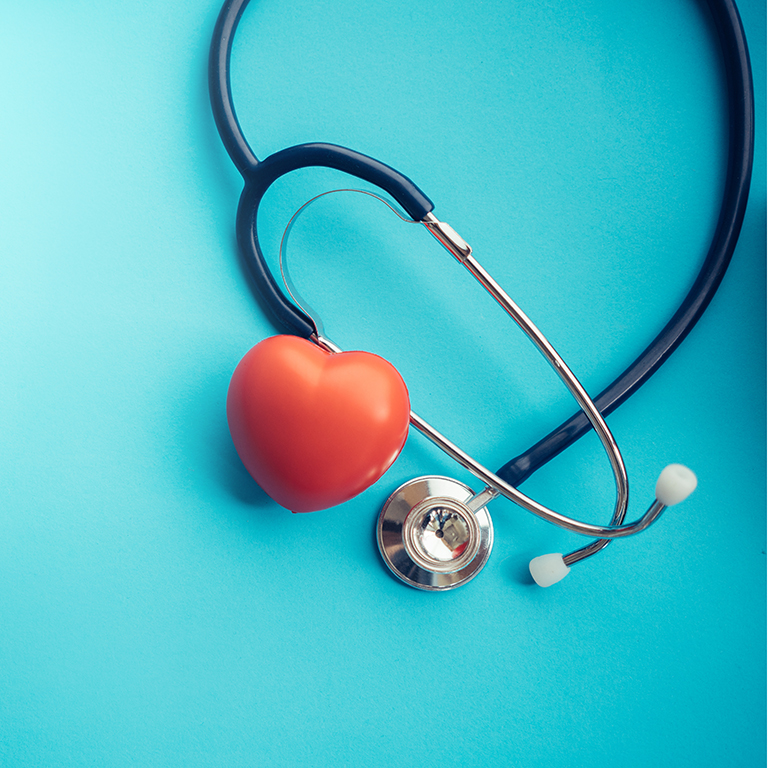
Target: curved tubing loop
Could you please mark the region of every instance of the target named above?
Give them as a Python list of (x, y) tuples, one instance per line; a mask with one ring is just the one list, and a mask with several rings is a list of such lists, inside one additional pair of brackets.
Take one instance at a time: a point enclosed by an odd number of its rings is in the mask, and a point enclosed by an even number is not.
[[(677, 312), (642, 354), (596, 398), (595, 403), (604, 415), (608, 415), (644, 384), (679, 345), (698, 321), (716, 292), (728, 267), (741, 229), (750, 185), (754, 138), (754, 97), (747, 43), (734, 0), (708, 0), (723, 51), (728, 90), (730, 124), (728, 169), (720, 215), (710, 248), (696, 279)], [(229, 155), (245, 178), (259, 163), (244, 137), (236, 117), (231, 94), (229, 67), (232, 41), (238, 22), (249, 0), (225, 0), (214, 30), (209, 59), (209, 91), (216, 124)], [(238, 235), (249, 268), (259, 276), (257, 282), (282, 324), (303, 337), (313, 331), (311, 321), (286, 300), (274, 282), (262, 273), (263, 260), (255, 233), (255, 209), (250, 223), (247, 201), (241, 198)], [(497, 473), (509, 485), (516, 486), (586, 433), (591, 426), (583, 413), (578, 413), (529, 449), (501, 467)]]
[(416, 222), (422, 220), (434, 207), (428, 197), (408, 178), (394, 169), (364, 154), (336, 145), (319, 143), (303, 144), (279, 151), (260, 162), (246, 140), (236, 114), (231, 91), (231, 50), (237, 27), (249, 0), (226, 0), (215, 23), (209, 55), (208, 73), (209, 93), (215, 122), (223, 143), (231, 159), (245, 180), (248, 197), (255, 212), (261, 199), (268, 188), (277, 178), (293, 170), (314, 166), (334, 168), (371, 183), (390, 194)]
[(313, 321), (287, 298), (272, 276), (260, 248), (257, 229), (258, 207), (266, 191), (279, 177), (297, 169), (318, 166), (336, 169), (373, 184), (390, 194), (416, 222), (422, 219), (433, 209), (433, 204), (411, 180), (391, 167), (358, 152), (337, 145), (316, 143), (299, 145), (279, 151), (262, 161), (258, 160), (245, 138), (236, 115), (231, 93), (230, 64), (232, 43), (239, 21), (249, 0), (227, 0), (220, 11), (214, 30), (209, 57), (209, 90), (215, 122), (227, 152), (245, 180), (245, 186), (238, 205), (236, 229), (241, 252), (259, 292), (279, 324), (292, 334), (308, 337), (317, 332)]
[(295, 146), (274, 153), (244, 174), (245, 186), (239, 202), (236, 225), (237, 237), (241, 252), (258, 290), (280, 324), (291, 333), (306, 338), (317, 333), (314, 321), (287, 297), (274, 279), (263, 255), (258, 238), (257, 223), (258, 207), (267, 189), (280, 177), (295, 170), (308, 167), (325, 167), (338, 170), (373, 184), (390, 194), (416, 222), (432, 211), (433, 204), (413, 182), (392, 168), (372, 158), (349, 149), (329, 144), (314, 143)]
[[(719, 219), (708, 254), (694, 283), (678, 310), (642, 354), (596, 398), (595, 403), (604, 416), (610, 414), (651, 377), (684, 339), (702, 315), (716, 292), (728, 267), (741, 229), (750, 185), (754, 137), (754, 98), (748, 50), (738, 11), (733, 0), (708, 0), (723, 50), (728, 88), (730, 125), (728, 170)], [(292, 332), (306, 337), (315, 333), (312, 321), (285, 298), (266, 268), (256, 233), (256, 214), (261, 195), (248, 184), (260, 164), (244, 137), (235, 113), (231, 95), (229, 68), (232, 41), (238, 22), (249, 0), (226, 0), (215, 27), (209, 58), (209, 87), (215, 121), (225, 147), (246, 182), (238, 211), (238, 239), (245, 258), (261, 292), (280, 322)], [(651, 511), (634, 523), (618, 528), (614, 525), (603, 527), (577, 523), (554, 513), (541, 515), (534, 502), (523, 503), (516, 486), (590, 430), (590, 422), (583, 413), (578, 413), (528, 450), (503, 466), (495, 475), (479, 465), (441, 436), (443, 442), (455, 450), (454, 458), (483, 479), (491, 487), (533, 512), (567, 529), (607, 539), (639, 532), (653, 522)], [(414, 424), (428, 435), (431, 426)], [(601, 545), (605, 543), (593, 542), (580, 552)]]

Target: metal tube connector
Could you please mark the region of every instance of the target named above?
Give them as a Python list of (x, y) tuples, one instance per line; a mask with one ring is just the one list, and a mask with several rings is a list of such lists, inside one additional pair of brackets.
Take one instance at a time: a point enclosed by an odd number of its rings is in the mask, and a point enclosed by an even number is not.
[(432, 235), (453, 255), (463, 264), (472, 254), (472, 248), (449, 224), (439, 221), (432, 213), (428, 213), (422, 220), (422, 222)]

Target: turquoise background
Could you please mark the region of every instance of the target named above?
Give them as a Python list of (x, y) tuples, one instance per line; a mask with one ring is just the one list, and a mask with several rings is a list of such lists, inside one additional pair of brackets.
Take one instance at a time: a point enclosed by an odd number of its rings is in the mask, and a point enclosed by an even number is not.
[[(672, 460), (689, 464), (700, 477), (699, 491), (643, 535), (617, 543), (548, 591), (531, 585), (526, 561), (540, 553), (573, 549), (583, 542), (501, 501), (493, 502), (497, 544), (486, 569), (469, 586), (441, 596), (408, 589), (389, 576), (375, 549), (374, 524), (381, 504), (396, 486), (413, 476), (435, 472), (474, 482), (416, 433), (390, 471), (362, 496), (327, 512), (294, 517), (271, 502), (244, 472), (229, 438), (223, 409), (229, 377), (246, 349), (276, 330), (250, 290), (236, 251), (233, 222), (241, 183), (218, 138), (208, 103), (205, 61), (218, 3), (200, 0), (102, 2), (32, 0), (4, 5), (0, 27), (0, 458), (0, 766), (552, 766), (756, 766), (765, 764), (765, 227), (765, 3), (741, 0), (757, 85), (757, 141), (752, 197), (734, 262), (709, 312), (669, 363), (609, 420), (626, 459), (632, 487), (631, 517), (645, 510), (659, 469)], [(643, 348), (686, 292), (710, 240), (724, 176), (726, 121), (720, 56), (704, 3), (693, 0), (568, 0), (535, 2), (252, 2), (242, 21), (233, 52), (233, 89), (242, 126), (259, 157), (306, 140), (345, 144), (399, 168), (416, 182), (551, 340), (591, 392), (596, 393)], [(575, 409), (567, 391), (492, 301), (420, 228), (406, 226), (373, 199), (333, 194), (307, 210), (289, 240), (293, 278), (339, 345), (382, 353), (404, 373), (415, 411), (492, 469), (522, 451)], [(613, 485), (597, 439), (590, 435), (524, 484), (524, 491), (562, 511), (603, 523), (611, 516)], [(259, 219), (265, 247), (275, 263), (279, 238), (292, 212), (313, 194), (351, 182), (330, 170), (294, 173), (271, 189)]]

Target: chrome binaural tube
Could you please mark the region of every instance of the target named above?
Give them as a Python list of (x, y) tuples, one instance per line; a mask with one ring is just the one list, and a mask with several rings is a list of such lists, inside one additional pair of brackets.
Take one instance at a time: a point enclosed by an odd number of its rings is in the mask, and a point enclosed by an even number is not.
[[(430, 232), (472, 275), (498, 303), (532, 341), (568, 388), (589, 420), (601, 441), (611, 464), (616, 484), (616, 501), (610, 526), (591, 526), (558, 514), (531, 499), (473, 460), (454, 446), (449, 449), (445, 438), (417, 417), (411, 421), (419, 430), (468, 469), (482, 479), (489, 487), (531, 512), (555, 524), (583, 535), (596, 535), (608, 538), (627, 535), (638, 531), (629, 526), (622, 526), (628, 503), (628, 481), (625, 466), (616, 442), (602, 416), (584, 388), (551, 344), (530, 319), (472, 255), (472, 249), (450, 226), (438, 220), (430, 213), (421, 221)], [(598, 529), (610, 534), (597, 534)]]

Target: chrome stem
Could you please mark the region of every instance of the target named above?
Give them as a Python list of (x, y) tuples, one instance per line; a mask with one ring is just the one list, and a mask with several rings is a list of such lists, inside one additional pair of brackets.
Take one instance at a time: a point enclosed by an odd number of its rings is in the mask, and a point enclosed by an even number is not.
[[(572, 565), (596, 554), (603, 549), (610, 543), (611, 539), (601, 538), (564, 556), (563, 561), (568, 566)], [(659, 502), (657, 499), (653, 503), (649, 508), (643, 517), (637, 522), (644, 523), (633, 532), (638, 533), (644, 530), (657, 520), (667, 507)]]
[[(584, 388), (556, 351), (534, 324), (472, 255), (471, 247), (448, 225), (438, 220), (430, 213), (421, 221), (433, 235), (469, 271), (533, 342), (574, 396), (598, 435), (611, 463), (616, 485), (616, 500), (610, 525), (602, 526), (582, 522), (554, 511), (527, 496), (489, 470), (459, 448), (414, 412), (410, 411), (410, 423), (448, 455), (486, 484), (486, 488), (468, 501), (472, 509), (480, 508), (500, 494), (526, 510), (551, 523), (577, 534), (599, 539), (566, 556), (568, 564), (584, 559), (605, 547), (610, 540), (638, 533), (650, 526), (666, 508), (656, 501), (642, 517), (632, 523), (624, 524), (628, 503), (628, 483), (626, 469), (617, 445), (604, 419)], [(312, 341), (330, 352), (339, 353), (342, 349), (318, 333), (312, 336)]]
[[(628, 481), (625, 466), (617, 445), (601, 414), (578, 380), (549, 342), (530, 319), (472, 255), (471, 247), (452, 228), (429, 213), (422, 221), (428, 230), (475, 278), (528, 336), (568, 388), (586, 415), (601, 441), (611, 463), (616, 485), (616, 501), (610, 527), (606, 530), (620, 530), (625, 516), (628, 503)], [(493, 474), (494, 482), (485, 481), (488, 485), (535, 514), (562, 526), (562, 521), (557, 521), (552, 516), (557, 514), (533, 501), (516, 490), (513, 496), (501, 484), (502, 480)], [(523, 503), (523, 499), (527, 500), (530, 504)], [(504, 482), (508, 489), (513, 488)]]

